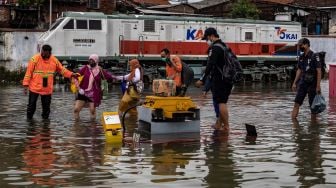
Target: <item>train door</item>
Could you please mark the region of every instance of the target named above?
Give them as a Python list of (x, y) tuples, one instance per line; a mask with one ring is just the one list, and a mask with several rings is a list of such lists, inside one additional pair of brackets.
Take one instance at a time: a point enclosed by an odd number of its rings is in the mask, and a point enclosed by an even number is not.
[(158, 21), (159, 32), (160, 38), (159, 36), (160, 45), (159, 43), (160, 49), (166, 48), (171, 49), (172, 39), (172, 25), (167, 23), (163, 21), (159, 22)]
[(266, 27), (261, 27), (260, 30), (260, 38), (259, 36), (261, 47), (261, 54), (266, 55), (270, 55), (274, 50), (274, 46), (272, 42), (273, 42), (273, 34), (274, 30), (270, 28)]
[(143, 36), (142, 40), (144, 41), (143, 44), (143, 54), (145, 55), (149, 55), (158, 57), (161, 49), (160, 48), (160, 34), (158, 26), (158, 21), (154, 19), (144, 19), (143, 22), (143, 29), (140, 33), (142, 37)]
[(106, 19), (106, 30), (107, 28), (106, 34), (107, 32), (106, 39), (107, 43), (106, 44), (107, 51), (106, 52), (106, 56), (111, 57), (119, 55), (119, 46), (118, 39), (115, 37), (118, 36), (119, 36), (119, 32), (118, 31), (117, 32), (115, 27), (112, 26), (117, 25), (116, 20), (108, 19)]
[(240, 34), (241, 38), (240, 39), (242, 43), (239, 46), (239, 54), (242, 55), (253, 55), (255, 54), (254, 50), (254, 46), (256, 46), (252, 43), (256, 43), (257, 38), (256, 33), (257, 35), (257, 29), (254, 25), (254, 27), (241, 27), (241, 31)]

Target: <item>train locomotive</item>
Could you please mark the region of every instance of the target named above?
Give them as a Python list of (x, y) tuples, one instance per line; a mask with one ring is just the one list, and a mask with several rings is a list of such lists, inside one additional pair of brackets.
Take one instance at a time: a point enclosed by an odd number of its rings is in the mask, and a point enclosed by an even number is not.
[[(243, 19), (229, 19), (202, 17), (170, 16), (152, 15), (133, 15), (117, 14), (107, 15), (97, 12), (64, 12), (60, 18), (58, 18), (51, 28), (40, 36), (38, 43), (38, 51), (43, 44), (50, 44), (53, 48), (53, 53), (61, 62), (71, 64), (76, 64), (86, 60), (90, 54), (95, 53), (99, 55), (102, 63), (109, 65), (127, 62), (131, 58), (137, 57), (142, 64), (147, 64), (155, 65), (160, 63), (160, 51), (164, 48), (169, 48), (172, 54), (178, 54), (185, 62), (190, 64), (195, 69), (206, 62), (207, 56), (207, 43), (201, 40), (204, 30), (209, 27), (216, 28), (221, 38), (233, 51), (238, 57), (245, 69), (246, 74), (252, 71), (257, 72), (264, 71), (264, 74), (272, 74), (271, 67), (280, 68), (272, 70), (281, 70), (292, 65), (296, 62), (297, 57), (295, 44), (301, 37), (301, 26), (299, 22), (281, 21), (270, 21)], [(259, 79), (258, 74), (254, 74), (251, 79)]]

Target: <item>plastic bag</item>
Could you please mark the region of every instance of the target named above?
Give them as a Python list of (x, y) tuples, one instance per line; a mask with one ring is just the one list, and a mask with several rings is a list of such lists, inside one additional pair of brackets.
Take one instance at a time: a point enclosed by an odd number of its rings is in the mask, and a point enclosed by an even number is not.
[(103, 98), (101, 99), (105, 99), (105, 96), (109, 95), (108, 94), (108, 84), (107, 80), (103, 79), (101, 81), (101, 93)]
[(315, 97), (311, 106), (311, 111), (313, 114), (317, 114), (323, 112), (326, 108), (326, 103), (324, 98), (321, 94), (317, 94)]
[(76, 80), (76, 78), (72, 78), (71, 81), (70, 89), (72, 93), (77, 93), (79, 89), (79, 86), (82, 80), (83, 80), (83, 76), (79, 76)]

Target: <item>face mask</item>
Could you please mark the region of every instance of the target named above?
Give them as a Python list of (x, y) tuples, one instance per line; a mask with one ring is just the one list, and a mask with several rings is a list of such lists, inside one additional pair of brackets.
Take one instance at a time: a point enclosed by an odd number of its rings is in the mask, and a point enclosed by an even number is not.
[(41, 54), (42, 58), (45, 60), (50, 58), (50, 53), (46, 52), (42, 53)]
[(211, 46), (213, 42), (210, 40), (208, 40), (206, 41), (209, 46)]
[(98, 64), (94, 63), (90, 63), (90, 65), (92, 68), (96, 66)]
[(304, 47), (300, 47), (300, 51), (304, 52), (305, 50), (305, 48)]
[(167, 58), (163, 57), (162, 56), (161, 61), (166, 62), (167, 62)]

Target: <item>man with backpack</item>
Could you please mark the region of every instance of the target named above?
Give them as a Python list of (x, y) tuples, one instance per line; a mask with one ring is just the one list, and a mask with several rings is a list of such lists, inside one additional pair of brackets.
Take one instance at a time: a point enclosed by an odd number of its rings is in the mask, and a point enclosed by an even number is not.
[(224, 61), (226, 51), (222, 49), (227, 47), (224, 42), (222, 42), (216, 30), (216, 29), (210, 27), (205, 30), (202, 40), (206, 40), (209, 46), (208, 53), (208, 60), (205, 72), (204, 73), (200, 80), (196, 82), (196, 86), (200, 87), (209, 76), (212, 80), (212, 92), (215, 102), (219, 104), (219, 119), (221, 120), (216, 122), (223, 122), (221, 123), (216, 123), (215, 129), (219, 130), (222, 129), (225, 131), (229, 131), (229, 116), (227, 104), (229, 96), (230, 96), (233, 85), (232, 81), (223, 76), (223, 72), (221, 71), (227, 62)]
[[(316, 93), (321, 93), (321, 88), (320, 84), (322, 75), (321, 67), (321, 63), (319, 55), (313, 52), (310, 48), (310, 42), (308, 38), (303, 38), (298, 41), (298, 47), (302, 54), (299, 58), (298, 65), (297, 63), (298, 70), (297, 68), (295, 79), (292, 85), (293, 92), (296, 92), (295, 103), (292, 112), (292, 119), (295, 121), (298, 115), (300, 106), (302, 105), (305, 98), (308, 93), (309, 101), (309, 106), (311, 106), (315, 97)], [(316, 114), (312, 113), (311, 114), (312, 121), (316, 118)]]

